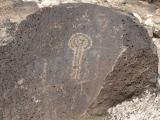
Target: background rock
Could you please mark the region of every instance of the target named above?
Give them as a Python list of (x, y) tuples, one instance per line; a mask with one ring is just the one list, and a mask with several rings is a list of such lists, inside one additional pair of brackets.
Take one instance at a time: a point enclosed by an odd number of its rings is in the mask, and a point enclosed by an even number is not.
[(28, 16), (26, 20), (22, 21), (14, 35), (14, 40), (8, 44), (0, 48), (0, 84), (1, 82), (0, 89), (0, 105), (3, 111), (4, 120), (9, 120), (13, 119), (20, 120), (35, 120), (39, 119), (52, 120), (68, 120), (77, 119), (87, 113), (91, 115), (106, 115), (108, 109), (124, 101), (130, 99), (134, 96), (139, 96), (147, 89), (154, 88), (156, 84), (156, 79), (158, 71), (158, 59), (152, 43), (145, 29), (130, 18), (117, 10), (89, 4), (67, 4), (49, 8), (45, 8), (40, 10), (34, 14)]
[[(160, 108), (159, 110), (160, 98), (155, 96), (157, 95), (152, 93), (151, 93), (147, 91), (142, 97), (138, 99), (139, 98), (134, 98), (133, 100), (129, 102), (125, 102), (120, 105), (117, 105), (116, 107), (109, 109), (109, 113), (111, 113), (111, 118), (109, 119), (114, 120), (141, 120), (139, 119), (144, 120), (159, 120), (160, 116)], [(143, 112), (142, 110), (143, 108)]]
[(2, 46), (6, 45), (12, 41), (13, 40), (13, 36), (18, 24), (23, 20), (25, 19), (27, 15), (31, 14), (39, 9), (38, 8), (38, 7), (36, 3), (34, 2), (27, 2), (27, 3), (20, 0), (1, 0), (0, 3), (0, 46)]

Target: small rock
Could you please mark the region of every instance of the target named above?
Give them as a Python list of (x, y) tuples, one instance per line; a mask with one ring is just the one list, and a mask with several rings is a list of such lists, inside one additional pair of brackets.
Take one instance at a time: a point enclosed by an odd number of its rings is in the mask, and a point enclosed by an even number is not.
[(13, 7), (19, 5), (21, 5), (23, 3), (22, 0), (0, 0), (0, 8), (3, 7), (10, 7), (8, 6)]
[(160, 8), (158, 9), (157, 9), (155, 14), (158, 15), (160, 14)]
[(152, 18), (147, 18), (149, 19), (145, 20), (144, 24), (150, 26), (154, 27), (155, 23), (153, 22)]
[(156, 15), (152, 17), (152, 20), (155, 24), (159, 24), (160, 26), (160, 15)]
[(156, 38), (152, 38), (153, 41), (157, 48), (158, 51), (160, 48), (160, 39)]
[(109, 3), (114, 4), (126, 4), (127, 2), (127, 0), (107, 0)]
[(2, 7), (0, 10), (0, 21), (2, 21), (6, 19), (9, 19), (15, 23), (19, 23), (21, 21), (26, 18), (26, 16), (33, 13), (39, 9), (36, 3), (34, 2), (22, 2), (22, 4), (16, 4), (12, 5), (14, 4), (9, 4), (4, 6), (0, 6)]
[(147, 1), (149, 3), (153, 3), (155, 1), (153, 0), (140, 0), (143, 1)]
[(154, 38), (160, 38), (160, 30), (154, 30), (153, 35)]
[(160, 39), (160, 30), (159, 31), (158, 29), (157, 34)]
[(147, 30), (150, 37), (151, 37), (152, 39), (153, 35), (154, 28), (152, 27), (145, 26)]
[(139, 14), (135, 13), (132, 13), (139, 21), (141, 24), (143, 21)]
[(16, 24), (10, 21), (11, 20), (7, 18), (3, 20), (2, 19), (0, 26), (0, 46), (4, 46), (11, 42), (13, 39), (13, 37), (11, 36), (13, 36), (16, 25)]

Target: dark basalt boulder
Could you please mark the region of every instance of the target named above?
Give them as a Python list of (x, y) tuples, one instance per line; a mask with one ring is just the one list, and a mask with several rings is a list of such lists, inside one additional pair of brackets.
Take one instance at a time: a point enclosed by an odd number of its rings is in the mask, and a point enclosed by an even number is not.
[(145, 90), (155, 87), (158, 68), (158, 59), (152, 43), (145, 29), (137, 23), (129, 16), (115, 9), (89, 4), (65, 4), (49, 8), (44, 8), (29, 16), (25, 20), (21, 22), (15, 34), (13, 41), (5, 46), (0, 46), (0, 110), (3, 115), (3, 120), (77, 120), (85, 114), (96, 115), (104, 115), (107, 113), (107, 109), (125, 100), (129, 99), (133, 96), (139, 96)]

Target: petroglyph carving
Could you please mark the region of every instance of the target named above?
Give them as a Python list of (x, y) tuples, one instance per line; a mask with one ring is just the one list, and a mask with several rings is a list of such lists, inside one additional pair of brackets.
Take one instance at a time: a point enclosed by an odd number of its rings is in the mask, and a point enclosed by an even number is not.
[(76, 79), (76, 80), (80, 79), (80, 75), (82, 60), (83, 56), (85, 51), (91, 48), (92, 44), (92, 40), (88, 35), (81, 33), (77, 33), (73, 35), (72, 35), (70, 39), (68, 44), (69, 48), (71, 48), (73, 51), (72, 69), (71, 77), (72, 79)]
[(47, 87), (46, 83), (47, 77), (47, 68), (48, 64), (46, 59), (44, 59), (43, 70), (43, 71), (40, 76), (40, 77), (42, 81), (42, 92), (45, 93), (46, 93), (47, 89), (46, 87)]

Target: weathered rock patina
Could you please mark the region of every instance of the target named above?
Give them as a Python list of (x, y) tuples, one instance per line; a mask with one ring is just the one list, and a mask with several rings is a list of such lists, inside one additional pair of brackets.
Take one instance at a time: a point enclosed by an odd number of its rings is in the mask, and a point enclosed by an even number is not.
[(118, 12), (117, 10), (100, 6), (88, 4), (65, 4), (50, 8), (44, 8), (26, 18), (26, 20), (22, 21), (17, 30), (13, 41), (5, 46), (0, 47), (0, 110), (3, 114), (3, 120), (77, 120), (87, 113), (91, 115), (104, 115), (107, 113), (107, 109), (117, 104), (134, 96), (138, 96), (145, 90), (155, 86), (158, 68), (158, 59), (152, 43), (145, 29), (122, 12)]

